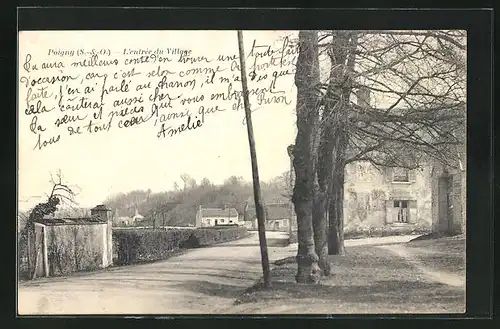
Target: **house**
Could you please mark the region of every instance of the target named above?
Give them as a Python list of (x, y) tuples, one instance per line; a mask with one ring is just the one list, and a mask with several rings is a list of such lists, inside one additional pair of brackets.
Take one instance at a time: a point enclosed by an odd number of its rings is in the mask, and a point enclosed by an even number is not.
[(143, 221), (144, 220), (144, 216), (143, 216), (139, 213), (137, 208), (136, 207), (135, 214), (132, 218), (133, 222), (136, 223), (136, 222)]
[(236, 209), (227, 207), (223, 208), (204, 208), (200, 205), (198, 210), (196, 214), (196, 227), (205, 227), (225, 225), (239, 225), (239, 215)]
[(118, 226), (126, 226), (131, 225), (132, 222), (133, 224), (133, 220), (131, 217), (125, 216), (119, 216), (121, 217), (116, 217), (114, 221), (113, 220), (113, 225)]
[[(433, 166), (428, 164), (414, 170), (410, 170), (403, 168), (377, 167), (366, 161), (359, 161), (346, 164), (344, 174), (344, 192), (343, 209), (344, 227), (345, 231), (364, 229), (388, 227), (398, 227), (410, 229), (415, 228), (430, 230), (433, 224), (433, 195), (432, 191), (433, 173)], [(290, 230), (295, 231), (296, 227)], [(296, 223), (295, 219), (292, 224)]]
[(345, 170), (344, 199), (344, 229), (371, 228), (387, 226), (410, 226), (431, 227), (432, 219), (431, 166), (427, 165), (415, 170), (409, 170), (404, 168), (376, 167), (368, 162), (355, 162), (346, 165)]
[(132, 224), (133, 223), (133, 219), (131, 217), (127, 216), (120, 216), (119, 211), (120, 210), (116, 209), (113, 218), (113, 226), (127, 226)]
[[(277, 203), (273, 204), (265, 204), (264, 209), (266, 217), (265, 227), (267, 231), (277, 231), (290, 232), (290, 224), (296, 222), (295, 213), (291, 204), (285, 203)], [(248, 202), (245, 207), (244, 218), (244, 224), (247, 229), (254, 230), (258, 229), (257, 219), (255, 205)]]
[(117, 209), (115, 212), (113, 223), (116, 226), (133, 226), (137, 224), (137, 223), (144, 222), (145, 218), (144, 216), (143, 216), (139, 213), (137, 208), (136, 208), (134, 216), (120, 216)]

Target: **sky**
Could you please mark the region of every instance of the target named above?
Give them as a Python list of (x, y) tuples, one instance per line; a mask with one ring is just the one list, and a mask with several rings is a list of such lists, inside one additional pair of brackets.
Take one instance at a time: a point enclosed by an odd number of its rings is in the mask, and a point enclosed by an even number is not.
[[(103, 202), (109, 195), (139, 189), (150, 189), (154, 192), (171, 190), (174, 182), (181, 183), (180, 174), (187, 173), (199, 182), (205, 176), (215, 183), (221, 183), (230, 176), (235, 175), (250, 181), (252, 176), (247, 133), (247, 126), (242, 123), (244, 111), (232, 111), (232, 101), (208, 101), (190, 107), (194, 116), (200, 104), (206, 107), (218, 106), (228, 110), (205, 116), (203, 126), (171, 137), (158, 138), (159, 125), (154, 126), (152, 121), (137, 126), (121, 129), (113, 126), (108, 132), (88, 133), (70, 136), (64, 124), (58, 128), (54, 127), (55, 120), (62, 115), (57, 106), (57, 98), (33, 98), (27, 103), (28, 87), (23, 83), (19, 83), (18, 132), (18, 184), (19, 210), (29, 209), (51, 191), (50, 175), (60, 169), (63, 176), (63, 183), (76, 186), (79, 193), (75, 199), (81, 207), (92, 207)], [(219, 54), (238, 54), (237, 31), (39, 31), (19, 33), (19, 82), (38, 77), (69, 74), (82, 77), (89, 72), (108, 73), (111, 77), (114, 72), (128, 71), (133, 65), (124, 65), (123, 49), (155, 49), (178, 48), (192, 50), (192, 54), (214, 58)], [(257, 109), (252, 115), (260, 177), (264, 181), (279, 175), (289, 169), (289, 159), (285, 148), (295, 140), (295, 104), (296, 92), (293, 82), (293, 73), (279, 77), (277, 84), (287, 99), (287, 105), (282, 102), (256, 106), (256, 98), (251, 98), (252, 109)], [(111, 57), (119, 59), (121, 65), (107, 68), (74, 68), (69, 65), (77, 57), (63, 56), (53, 54), (79, 49), (110, 49)], [(293, 31), (244, 31), (245, 53), (251, 51), (254, 40), (257, 44), (281, 46), (284, 35), (294, 35)], [(198, 85), (193, 91), (183, 90), (183, 97), (227, 91), (227, 84), (217, 84), (203, 88)], [(36, 112), (36, 102), (41, 99), (46, 109), (55, 108), (52, 112), (37, 114), (37, 125), (32, 125), (35, 115), (24, 112), (31, 105)], [(177, 72), (188, 69), (189, 65), (172, 62), (161, 64), (161, 69)], [(58, 142), (41, 149), (34, 147), (38, 139), (47, 140), (56, 135), (61, 136)], [(62, 62), (65, 67), (40, 70), (41, 62)], [(135, 69), (143, 73), (157, 68), (157, 63), (136, 65)], [(47, 92), (55, 97), (59, 94), (59, 84), (45, 84)], [(270, 71), (267, 80), (249, 82), (249, 88), (269, 86)], [(103, 106), (105, 115), (112, 107), (112, 98), (108, 98)], [(134, 77), (133, 86), (149, 81), (139, 75)], [(186, 119), (179, 119), (167, 122), (178, 127)], [(31, 132), (30, 127), (42, 126), (43, 133)], [(234, 82), (234, 89), (241, 89), (241, 82)], [(95, 92), (87, 96), (91, 99), (99, 99)], [(120, 87), (119, 79), (112, 84)], [(33, 70), (33, 65), (38, 65), (39, 71)], [(225, 72), (230, 72), (226, 62)], [(31, 93), (37, 94), (34, 86)], [(150, 111), (149, 103), (144, 107)]]

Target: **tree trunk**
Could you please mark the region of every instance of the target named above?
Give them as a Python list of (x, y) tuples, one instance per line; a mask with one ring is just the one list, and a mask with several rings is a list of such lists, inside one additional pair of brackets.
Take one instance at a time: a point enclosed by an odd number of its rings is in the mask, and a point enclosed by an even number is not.
[(315, 251), (312, 220), (313, 198), (315, 184), (316, 158), (317, 145), (318, 113), (317, 103), (318, 97), (315, 89), (319, 82), (318, 43), (316, 31), (299, 31), (299, 53), (296, 66), (295, 83), (297, 87), (297, 133), (293, 155), (293, 164), (295, 172), (295, 183), (292, 199), (297, 217), (298, 233), (298, 253), (296, 258), (298, 266), (296, 281), (300, 283), (315, 283), (319, 281), (320, 272), (318, 264), (318, 257)]
[(325, 108), (325, 113), (330, 120), (328, 125), (330, 130), (328, 135), (325, 138), (329, 141), (328, 150), (328, 165), (330, 170), (328, 177), (328, 198), (327, 196), (329, 230), (328, 231), (328, 253), (331, 255), (344, 254), (343, 218), (344, 179), (345, 157), (346, 151), (349, 141), (347, 116), (352, 88), (352, 84), (351, 73), (354, 68), (355, 50), (357, 46), (357, 32), (335, 31), (333, 35), (331, 47), (331, 59), (332, 69), (330, 73), (330, 80), (327, 93)]
[(319, 265), (322, 270), (322, 274), (329, 275), (331, 271), (330, 265), (328, 261), (328, 229), (327, 229), (329, 202), (329, 191), (334, 174), (334, 167), (338, 145), (339, 129), (339, 122), (342, 115), (341, 114), (345, 109), (342, 86), (345, 81), (345, 65), (348, 54), (349, 35), (345, 31), (332, 32), (332, 42), (329, 54), (330, 56), (331, 66), (329, 74), (328, 85), (326, 92), (320, 103), (321, 112), (320, 139), (318, 151), (318, 155), (317, 178), (318, 182), (315, 197), (315, 205), (313, 215), (313, 222), (316, 251), (320, 257)]
[[(328, 276), (331, 272), (331, 267), (328, 258), (328, 233), (327, 226), (328, 204), (328, 189), (332, 174), (334, 145), (334, 141), (331, 137), (333, 129), (330, 125), (326, 125), (321, 131), (320, 145), (318, 151), (317, 180), (317, 185), (315, 189), (314, 200), (313, 219), (313, 223), (315, 246), (315, 250), (319, 257), (319, 265), (321, 269), (321, 274)], [(329, 115), (331, 111), (324, 109), (323, 115)]]
[(296, 259), (297, 260), (298, 268), (296, 279), (297, 283), (317, 283), (320, 275), (320, 269), (318, 265), (318, 257), (315, 251), (312, 222), (312, 208), (308, 202), (297, 202), (295, 205), (295, 210), (297, 214), (298, 226), (297, 237), (298, 235), (298, 251)]
[(328, 213), (329, 217), (328, 249), (328, 255), (340, 255), (344, 254), (344, 247), (343, 224), (343, 184), (334, 184), (330, 197), (329, 204), (329, 209)]
[(343, 213), (344, 191), (344, 178), (345, 158), (345, 154), (347, 143), (347, 136), (343, 131), (339, 137), (338, 146), (336, 149), (336, 157), (330, 189), (329, 202), (329, 223), (328, 246), (328, 251), (329, 255), (340, 255), (344, 254), (344, 222)]
[(315, 251), (319, 258), (318, 264), (321, 270), (320, 274), (322, 275), (329, 276), (331, 273), (331, 267), (328, 258), (327, 231), (327, 195), (321, 191), (319, 191), (319, 185), (316, 190), (317, 192), (314, 199), (314, 204), (312, 216), (314, 236)]

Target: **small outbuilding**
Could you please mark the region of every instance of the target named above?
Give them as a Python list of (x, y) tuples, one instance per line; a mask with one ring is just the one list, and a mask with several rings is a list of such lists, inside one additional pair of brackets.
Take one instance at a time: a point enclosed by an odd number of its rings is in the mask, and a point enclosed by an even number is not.
[(112, 214), (110, 209), (103, 205), (99, 205), (91, 210), (91, 217), (79, 218), (43, 218), (34, 222), (35, 233), (31, 240), (31, 245), (34, 250), (34, 277), (64, 275), (73, 272), (103, 268), (112, 265)]

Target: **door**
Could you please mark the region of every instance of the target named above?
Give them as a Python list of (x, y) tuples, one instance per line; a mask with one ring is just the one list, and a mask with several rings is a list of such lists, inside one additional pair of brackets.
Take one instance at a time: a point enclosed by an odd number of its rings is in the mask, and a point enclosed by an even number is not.
[(408, 223), (408, 201), (404, 200), (405, 201), (400, 201), (400, 206), (399, 210), (398, 221), (401, 223)]
[(453, 225), (453, 217), (452, 208), (453, 208), (451, 196), (451, 177), (447, 176), (439, 177), (438, 186), (438, 223), (439, 231), (443, 232), (450, 231)]
[(218, 221), (216, 218), (214, 221), (214, 226), (217, 226), (218, 225)]
[(274, 224), (274, 230), (277, 231), (280, 229), (279, 221), (275, 221)]

